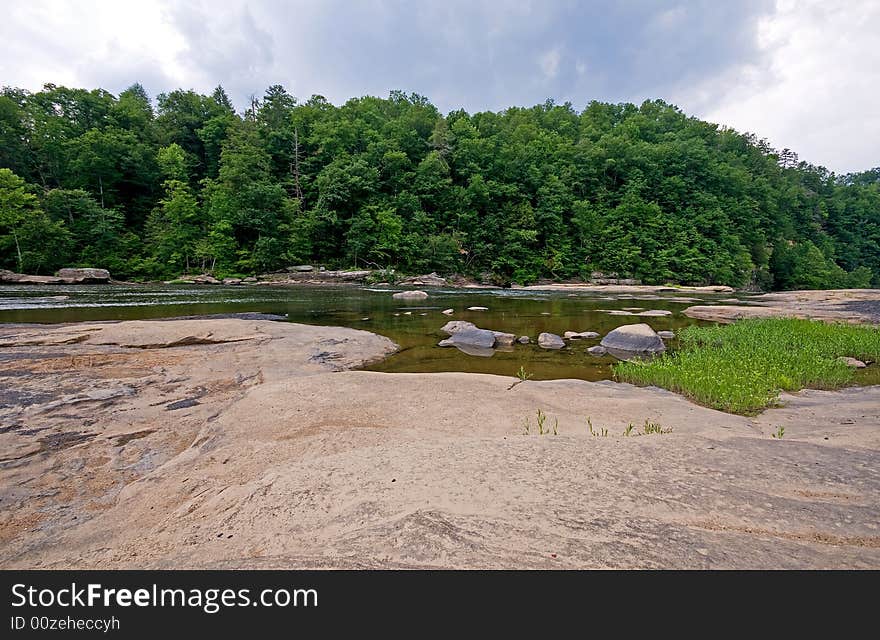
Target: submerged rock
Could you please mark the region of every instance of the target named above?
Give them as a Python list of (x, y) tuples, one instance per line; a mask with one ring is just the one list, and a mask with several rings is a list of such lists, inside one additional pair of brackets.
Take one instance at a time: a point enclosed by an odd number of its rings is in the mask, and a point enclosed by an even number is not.
[(518, 343), (523, 344), (529, 344), (530, 342), (530, 337), (528, 336), (520, 336), (517, 341)]
[(587, 349), (587, 351), (590, 355), (597, 356), (605, 356), (608, 352), (606, 348), (600, 345), (596, 345)]
[(429, 296), (426, 292), (418, 290), (414, 290), (412, 291), (405, 291), (394, 293), (392, 296), (393, 299), (403, 299), (418, 300), (427, 298)]
[(487, 330), (474, 328), (472, 329), (466, 329), (452, 333), (450, 337), (438, 343), (438, 346), (445, 347), (449, 346), (462, 347), (474, 347), (484, 349), (493, 349), (496, 339), (494, 332)]
[(657, 334), (659, 336), (663, 339), (671, 339), (675, 338), (675, 333), (672, 331), (658, 331)]
[(538, 345), (543, 348), (548, 349), (560, 349), (565, 347), (565, 342), (561, 337), (555, 334), (544, 332), (539, 335), (538, 340)]
[(651, 353), (657, 353), (665, 351), (666, 347), (661, 338), (649, 325), (642, 323), (640, 324), (624, 325), (609, 332), (601, 341), (601, 345), (607, 349), (638, 354)]
[(454, 313), (454, 309), (449, 308), (451, 309), (446, 309), (441, 312), (442, 314), (447, 315), (453, 315)]
[(472, 311), (488, 311), (488, 307), (478, 306), (472, 306), (467, 308), (467, 310)]

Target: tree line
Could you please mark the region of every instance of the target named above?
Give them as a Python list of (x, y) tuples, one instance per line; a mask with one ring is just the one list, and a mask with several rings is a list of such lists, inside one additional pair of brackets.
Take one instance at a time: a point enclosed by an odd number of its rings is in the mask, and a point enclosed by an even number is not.
[(640, 279), (646, 283), (723, 284), (770, 289), (880, 286), (880, 168), (842, 176), (799, 160), (791, 150), (776, 151), (764, 140), (688, 116), (659, 99), (637, 105), (591, 102), (579, 113), (569, 102), (470, 114), (461, 109), (444, 115), (423, 96), (394, 91), (386, 99), (366, 96), (335, 106), (319, 95), (301, 102), (277, 84), (238, 114), (221, 86), (208, 95), (182, 89), (158, 95), (155, 105), (138, 83), (119, 94), (49, 85), (35, 93), (7, 86), (0, 95), (0, 268), (43, 274), (64, 266), (101, 266), (120, 278), (152, 280), (205, 271), (221, 276), (268, 272), (303, 263), (342, 267), (392, 267), (405, 273), (459, 273), (500, 283), (587, 278), (595, 271)]

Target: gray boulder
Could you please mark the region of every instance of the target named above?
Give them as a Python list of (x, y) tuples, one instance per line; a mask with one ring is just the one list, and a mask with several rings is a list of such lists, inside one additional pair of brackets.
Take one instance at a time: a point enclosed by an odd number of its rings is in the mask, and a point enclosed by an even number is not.
[(587, 349), (587, 351), (590, 355), (597, 356), (603, 356), (607, 354), (607, 349), (601, 345), (597, 345)]
[(591, 339), (599, 337), (600, 334), (593, 332), (588, 331), (584, 332), (580, 332), (566, 331), (563, 337), (566, 339)]
[(214, 285), (221, 284), (221, 282), (212, 276), (207, 274), (200, 275), (189, 278), (193, 283), (198, 284), (210, 284)]
[(528, 336), (520, 336), (517, 341), (521, 344), (529, 344), (530, 342), (530, 337)]
[(516, 336), (511, 333), (492, 331), (495, 337), (495, 346), (512, 346), (516, 340)]
[(241, 284), (242, 280), (238, 278), (224, 278), (222, 282), (225, 285), (236, 285)]
[(606, 349), (640, 354), (651, 353), (657, 353), (665, 351), (666, 347), (659, 335), (648, 324), (640, 324), (624, 325), (611, 331), (602, 339), (601, 344)]
[(473, 328), (475, 329), (467, 329), (455, 332), (448, 338), (440, 342), (438, 346), (445, 347), (449, 346), (462, 347), (473, 347), (483, 349), (491, 349), (494, 347), (496, 338), (494, 332), (488, 330)]
[(658, 331), (657, 334), (659, 336), (663, 339), (671, 339), (675, 338), (675, 333), (672, 331)]
[(440, 277), (436, 272), (424, 275), (411, 277), (402, 281), (401, 284), (407, 284), (417, 286), (445, 286), (448, 284), (445, 278)]
[(453, 315), (454, 313), (454, 309), (449, 308), (451, 309), (446, 309), (441, 312), (442, 314), (447, 315)]
[(538, 345), (543, 348), (548, 349), (560, 349), (565, 347), (565, 342), (561, 337), (555, 334), (545, 332), (540, 334), (538, 338)]
[(414, 290), (412, 291), (405, 291), (394, 293), (392, 296), (393, 299), (416, 300), (426, 299), (429, 296), (426, 292), (418, 290)]
[(461, 331), (467, 330), (478, 329), (478, 327), (470, 322), (457, 320), (447, 322), (440, 330), (443, 332), (451, 335)]
[(287, 268), (288, 271), (293, 272), (310, 272), (314, 271), (314, 267), (311, 265), (298, 265), (292, 266)]
[(111, 278), (109, 271), (104, 269), (88, 268), (65, 268), (59, 270), (56, 275), (67, 283), (74, 284), (101, 284), (108, 283)]
[(855, 358), (849, 357), (839, 357), (838, 360), (850, 367), (859, 369), (867, 367), (866, 363)]

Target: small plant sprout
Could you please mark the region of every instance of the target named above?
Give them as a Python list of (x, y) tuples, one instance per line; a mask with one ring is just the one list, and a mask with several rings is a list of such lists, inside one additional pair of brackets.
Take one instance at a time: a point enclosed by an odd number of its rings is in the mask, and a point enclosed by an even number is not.
[(608, 437), (608, 429), (599, 427), (598, 431), (594, 429), (591, 419), (588, 415), (586, 419), (590, 434), (595, 437)]
[(635, 425), (631, 422), (630, 422), (625, 429), (622, 435), (625, 437), (629, 437), (632, 433), (635, 428)]
[(671, 427), (667, 428), (663, 428), (660, 424), (654, 422), (646, 419), (643, 426), (643, 431), (642, 435), (661, 434), (666, 434), (671, 433), (673, 429)]
[(785, 430), (784, 426), (778, 425), (776, 431), (772, 433), (771, 432), (771, 437), (775, 439), (782, 439), (784, 435), (785, 431)]
[(527, 373), (523, 366), (521, 365), (519, 369), (515, 374), (518, 380), (512, 383), (506, 390), (510, 390), (517, 385), (522, 383), (526, 381), (532, 377), (534, 373)]
[(553, 434), (554, 435), (558, 435), (558, 418), (554, 417)]
[(526, 435), (530, 435), (530, 420), (527, 416), (526, 418), (524, 418), (522, 422), (523, 434)]
[(544, 426), (546, 419), (546, 414), (544, 414), (542, 410), (538, 409), (537, 412), (536, 422), (537, 420), (538, 431), (539, 435), (546, 435), (547, 431)]

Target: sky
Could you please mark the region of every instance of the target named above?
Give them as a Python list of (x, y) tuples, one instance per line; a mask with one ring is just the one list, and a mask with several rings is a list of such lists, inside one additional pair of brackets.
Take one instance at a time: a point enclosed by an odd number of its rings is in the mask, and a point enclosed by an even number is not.
[(301, 100), (318, 93), (336, 104), (361, 95), (386, 96), (393, 88), (425, 95), (444, 113), (460, 107), (472, 112), (543, 103), (548, 97), (581, 109), (591, 100), (635, 103), (656, 97), (679, 106), (686, 113), (767, 139), (773, 147), (794, 149), (802, 159), (843, 174), (880, 165), (880, 0), (621, 0), (617, 1), (555, 0), (189, 0), (0, 0), (0, 85), (39, 90), (44, 83), (119, 91), (139, 81), (152, 96), (180, 87), (206, 93), (221, 83), (240, 109), (272, 84), (281, 84)]

